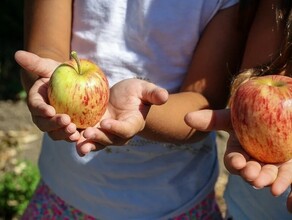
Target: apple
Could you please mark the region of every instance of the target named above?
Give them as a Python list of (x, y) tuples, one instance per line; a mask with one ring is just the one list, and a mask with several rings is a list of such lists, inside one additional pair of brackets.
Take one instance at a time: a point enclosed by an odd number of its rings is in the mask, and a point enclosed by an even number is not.
[(232, 96), (230, 101), (231, 121), (236, 135), (243, 148), (250, 156), (259, 161), (266, 163), (281, 163), (290, 160), (292, 157), (292, 78), (286, 76), (276, 75), (270, 75), (266, 76), (261, 76), (252, 78), (240, 85)]
[(76, 124), (77, 128), (83, 129), (87, 127), (91, 127), (97, 124), (105, 113), (109, 98), (109, 86), (107, 78), (103, 72), (96, 64), (89, 60), (85, 59), (79, 59), (76, 52), (72, 50), (71, 55), (72, 59), (59, 65), (54, 71), (50, 79), (48, 87), (48, 96), (49, 102), (55, 109), (57, 113), (61, 113), (68, 114), (71, 118), (72, 122)]

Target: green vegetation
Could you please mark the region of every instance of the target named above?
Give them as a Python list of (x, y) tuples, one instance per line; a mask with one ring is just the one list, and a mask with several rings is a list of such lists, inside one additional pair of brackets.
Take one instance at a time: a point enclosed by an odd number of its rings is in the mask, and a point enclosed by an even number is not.
[(27, 206), (30, 199), (33, 194), (34, 190), (35, 190), (40, 178), (39, 172), (37, 166), (28, 161), (18, 161), (11, 170), (5, 172), (0, 175), (0, 219), (2, 218), (7, 219), (11, 219), (16, 216), (20, 216), (24, 211)]

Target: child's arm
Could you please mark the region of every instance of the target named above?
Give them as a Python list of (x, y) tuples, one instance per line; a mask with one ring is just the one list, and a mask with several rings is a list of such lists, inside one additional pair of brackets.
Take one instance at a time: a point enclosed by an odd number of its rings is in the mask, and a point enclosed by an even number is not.
[[(209, 107), (217, 109), (225, 106), (228, 96), (228, 87), (231, 73), (235, 72), (238, 66), (240, 61), (244, 36), (237, 28), (237, 15), (238, 17), (237, 5), (227, 9), (220, 11), (211, 21), (203, 33), (198, 46), (194, 53), (192, 62), (187, 76), (183, 84), (179, 93), (171, 94), (167, 103), (158, 107), (152, 106), (149, 113), (146, 118), (146, 126), (140, 133), (141, 136), (160, 141), (182, 142), (198, 140), (201, 136), (183, 122), (184, 115), (188, 112)], [(46, 57), (61, 61), (69, 59), (70, 43), (70, 37), (72, 17), (72, 2), (68, 0), (55, 0), (47, 1), (35, 0), (26, 1), (26, 49), (33, 52), (42, 57)], [(44, 131), (48, 131), (50, 135), (53, 139), (65, 139), (75, 141), (78, 136), (76, 129), (66, 115), (56, 115), (51, 111), (47, 110), (51, 107), (46, 104), (45, 94), (33, 93), (42, 97), (41, 102), (38, 102), (29, 94), (29, 104), (35, 123)], [(122, 139), (127, 138), (124, 130), (96, 129), (96, 133), (86, 136), (90, 139), (105, 146), (109, 144), (122, 143)], [(23, 73), (23, 83), (27, 90), (33, 85), (35, 75), (27, 73)], [(51, 123), (46, 123), (49, 118)], [(34, 87), (35, 91), (39, 91)]]
[[(72, 6), (72, 0), (51, 0), (47, 1), (39, 0), (26, 0), (24, 3), (24, 43), (25, 49), (35, 54), (45, 58), (50, 58), (60, 62), (64, 61), (69, 59), (70, 49)], [(60, 114), (56, 114), (54, 109), (47, 102), (47, 95), (46, 90), (39, 88), (45, 88), (48, 80), (57, 64), (57, 62), (53, 61), (38, 63), (40, 59), (36, 56), (27, 56), (21, 52), (16, 54), (16, 60), (23, 64), (24, 59), (28, 59), (25, 63), (25, 68), (21, 75), (22, 84), (28, 94), (28, 105), (34, 122), (42, 131), (47, 132), (55, 139), (65, 139), (74, 141), (79, 138), (79, 132), (77, 132), (76, 127), (71, 121), (68, 115)]]
[[(230, 79), (231, 73), (235, 72), (240, 63), (244, 37), (243, 33), (237, 29), (238, 13), (238, 5), (221, 11), (211, 20), (201, 37), (199, 44), (194, 52), (192, 61), (188, 72), (179, 92), (174, 94), (170, 94), (168, 101), (165, 104), (157, 106), (152, 105), (146, 119), (146, 126), (139, 134), (144, 137), (157, 141), (161, 141), (179, 143), (194, 141), (198, 140), (202, 137), (202, 133), (198, 132), (188, 126), (184, 121), (184, 117), (187, 112), (205, 108), (223, 108), (227, 103)], [(86, 137), (97, 143), (105, 145), (112, 143), (119, 143), (119, 131), (106, 130), (107, 134), (102, 133), (104, 131), (97, 130), (92, 132)]]
[(191, 64), (189, 70), (179, 93), (171, 94), (167, 103), (160, 106), (152, 106), (146, 120), (146, 127), (140, 135), (160, 141), (187, 142), (197, 140), (201, 138), (201, 134), (192, 129), (184, 123), (184, 117), (187, 112), (205, 108), (212, 108), (216, 109), (225, 107), (228, 97), (228, 87), (231, 73), (236, 71), (241, 59), (242, 48), (244, 40), (243, 33), (237, 29), (238, 21), (238, 7), (237, 5), (218, 12), (210, 22), (204, 31), (197, 47), (194, 52)]
[[(285, 163), (276, 165), (270, 164), (263, 164), (258, 162), (253, 159), (251, 160), (247, 153), (241, 147), (233, 131), (230, 116), (230, 112), (226, 109), (220, 110), (207, 110), (192, 112), (186, 115), (185, 119), (188, 124), (196, 129), (204, 131), (217, 130), (226, 130), (230, 135), (227, 145), (227, 149), (224, 158), (225, 165), (230, 173), (239, 175), (252, 185), (258, 188), (262, 188), (270, 185), (272, 194), (276, 196), (284, 192), (292, 183), (292, 162), (291, 160)], [(276, 14), (275, 10), (281, 1), (277, 0), (264, 0), (266, 1), (261, 1), (252, 27), (249, 36), (242, 65), (242, 69), (247, 69), (270, 62), (279, 51), (284, 34), (284, 21), (276, 21)], [(291, 213), (292, 211), (292, 195), (291, 192), (287, 200), (287, 206)]]
[[(50, 58), (61, 62), (69, 59), (70, 51), (71, 25), (72, 15), (72, 0), (52, 0), (48, 1), (38, 0), (24, 0), (24, 46), (26, 50), (44, 58)], [(23, 85), (27, 92), (37, 77), (34, 73), (23, 72), (22, 77)]]

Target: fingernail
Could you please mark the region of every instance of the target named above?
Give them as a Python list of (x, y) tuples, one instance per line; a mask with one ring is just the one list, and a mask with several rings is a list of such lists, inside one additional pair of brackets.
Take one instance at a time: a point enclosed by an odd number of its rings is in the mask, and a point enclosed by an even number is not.
[(256, 190), (262, 189), (262, 187), (251, 186)]

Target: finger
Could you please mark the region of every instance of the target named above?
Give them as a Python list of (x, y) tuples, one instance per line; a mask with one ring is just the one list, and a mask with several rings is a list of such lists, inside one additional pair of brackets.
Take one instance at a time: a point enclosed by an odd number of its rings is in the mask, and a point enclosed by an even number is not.
[(103, 131), (103, 130), (95, 128), (86, 128), (83, 134), (84, 138), (85, 138), (90, 141), (95, 143), (99, 146), (100, 145), (104, 146), (113, 145), (119, 145), (117, 146), (123, 145), (128, 142), (128, 140), (131, 138), (122, 138), (112, 133)]
[(81, 136), (79, 131), (75, 131), (75, 132), (65, 139), (66, 141), (71, 142), (77, 142), (80, 138)]
[(31, 89), (28, 96), (28, 101), (27, 103), (31, 113), (33, 114), (31, 115), (46, 117), (51, 117), (55, 115), (56, 114), (55, 109), (51, 106), (47, 104), (48, 101), (46, 95), (47, 97), (47, 89), (46, 82), (42, 80), (37, 80), (34, 85)]
[(235, 137), (232, 132), (227, 142), (227, 146), (226, 151), (224, 155), (224, 163), (226, 168), (230, 173), (235, 174), (240, 174), (240, 170), (244, 168), (246, 166), (248, 159), (249, 161), (249, 157), (246, 153), (242, 148)]
[(292, 176), (291, 174), (292, 166), (291, 162), (287, 164), (283, 164), (283, 165), (279, 167), (278, 171), (278, 175), (271, 187), (271, 191), (273, 195), (278, 196), (280, 195), (291, 185), (292, 181)]
[(42, 58), (32, 53), (20, 50), (15, 53), (15, 59), (18, 64), (24, 69), (29, 72), (39, 75), (41, 77), (50, 77), (51, 74), (54, 70), (59, 64), (59, 63), (53, 60), (49, 59)]
[(69, 116), (65, 114), (58, 114), (54, 116), (49, 118), (41, 117), (37, 116), (33, 116), (32, 119), (33, 121), (41, 131), (46, 132), (54, 131), (69, 125), (71, 122), (71, 120)]
[(274, 182), (277, 177), (278, 172), (278, 168), (274, 165), (270, 164), (267, 164), (263, 166), (259, 163), (254, 161), (253, 164), (254, 162), (252, 169), (250, 169), (249, 176), (248, 174), (247, 179), (249, 179), (252, 181), (251, 183), (255, 188), (260, 189), (270, 185)]
[(101, 120), (100, 126), (102, 129), (107, 131), (111, 133), (124, 139), (129, 139), (135, 135), (143, 129), (145, 125), (145, 120), (140, 117), (136, 115), (135, 117), (134, 115), (132, 116), (127, 118), (123, 120), (106, 119), (102, 121)]
[(93, 142), (84, 138), (82, 134), (80, 139), (76, 142), (76, 150), (79, 156), (84, 156), (92, 151), (96, 151), (101, 150), (105, 148), (106, 147), (98, 143)]
[(157, 86), (153, 84), (148, 82), (141, 83), (143, 87), (141, 97), (140, 97), (143, 102), (151, 104), (159, 105), (163, 104), (167, 101), (168, 97), (168, 93), (165, 89), (158, 87)]
[(48, 117), (52, 117), (56, 115), (56, 112), (54, 108), (41, 100), (34, 100), (34, 102), (32, 103), (28, 103), (28, 107), (32, 115), (32, 116), (37, 117), (41, 117), (45, 118)]
[(219, 130), (224, 130), (228, 132), (228, 131), (232, 130), (232, 126), (230, 116), (230, 110), (226, 109), (218, 110), (212, 110), (204, 109), (206, 110), (202, 110), (188, 113), (185, 117), (185, 120), (188, 125), (198, 130), (204, 131)]
[(263, 188), (259, 186), (258, 185), (254, 185), (254, 184), (253, 180), (254, 181), (259, 177), (261, 170), (262, 167), (261, 166), (258, 162), (254, 161), (248, 161), (243, 169), (241, 169), (240, 174), (245, 180), (249, 182), (253, 182), (252, 184), (256, 187), (259, 188)]
[(240, 170), (244, 168), (246, 164), (246, 160), (244, 156), (242, 154), (235, 152), (231, 153), (229, 153), (225, 154), (224, 159), (224, 164), (227, 170), (232, 174), (236, 174), (236, 175), (240, 174)]
[(48, 132), (49, 136), (54, 140), (65, 140), (71, 142), (77, 141), (80, 137), (80, 135), (76, 128), (76, 125), (72, 123), (71, 122), (68, 126), (62, 127), (59, 129)]

